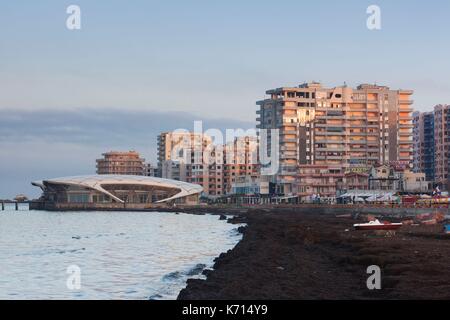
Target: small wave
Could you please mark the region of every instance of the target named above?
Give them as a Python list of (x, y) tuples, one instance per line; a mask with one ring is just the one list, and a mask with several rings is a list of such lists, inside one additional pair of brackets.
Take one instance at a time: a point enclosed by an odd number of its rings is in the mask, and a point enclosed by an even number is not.
[(158, 300), (163, 298), (163, 296), (159, 294), (153, 294), (155, 295), (151, 295), (148, 299), (149, 300)]
[(183, 273), (178, 271), (176, 271), (167, 274), (163, 276), (163, 281), (172, 281), (181, 278), (183, 275)]
[(175, 271), (167, 274), (162, 277), (163, 281), (175, 281), (187, 276), (188, 277), (197, 276), (195, 275), (200, 275), (205, 268), (207, 268), (205, 264), (200, 263), (198, 264), (197, 264), (192, 268), (186, 271)]
[(186, 273), (187, 276), (192, 276), (199, 275), (203, 270), (207, 266), (204, 264), (197, 264), (197, 265)]

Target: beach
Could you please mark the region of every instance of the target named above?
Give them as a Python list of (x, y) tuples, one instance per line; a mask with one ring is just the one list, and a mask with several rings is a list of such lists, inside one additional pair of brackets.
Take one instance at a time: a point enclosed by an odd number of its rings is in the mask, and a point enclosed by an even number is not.
[[(450, 236), (443, 233), (441, 224), (433, 225), (404, 226), (394, 234), (353, 230), (352, 225), (362, 221), (362, 217), (337, 217), (333, 214), (312, 213), (305, 209), (291, 210), (272, 210), (249, 209), (234, 215), (228, 222), (247, 224), (239, 229), (243, 234), (243, 239), (231, 250), (215, 259), (214, 270), (205, 270), (206, 280), (194, 279), (187, 280), (187, 287), (180, 292), (177, 298), (181, 300), (190, 299), (234, 299), (238, 300), (259, 299), (440, 299), (450, 299)], [(368, 290), (366, 282), (369, 276), (366, 268), (374, 264), (381, 268), (381, 290)]]

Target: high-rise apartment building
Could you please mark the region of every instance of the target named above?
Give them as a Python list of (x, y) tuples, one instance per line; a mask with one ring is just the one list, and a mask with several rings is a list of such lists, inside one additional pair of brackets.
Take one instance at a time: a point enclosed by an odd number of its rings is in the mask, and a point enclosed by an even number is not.
[(223, 145), (213, 145), (211, 137), (203, 134), (186, 132), (186, 133), (165, 132), (158, 136), (158, 167), (163, 178), (175, 179), (192, 183), (202, 185), (204, 189), (204, 193), (211, 196), (221, 196), (231, 192), (233, 184), (238, 177), (259, 175), (259, 167), (257, 159), (257, 141), (256, 137), (237, 137), (232, 141)]
[(435, 156), (434, 123), (434, 112), (414, 112), (414, 145), (414, 159), (413, 168), (415, 172), (421, 172), (425, 173), (426, 180), (431, 182), (435, 180)]
[(161, 177), (164, 178), (189, 182), (201, 185), (204, 189), (204, 193), (209, 194), (209, 170), (208, 166), (204, 164), (203, 158), (208, 146), (211, 144), (211, 138), (200, 133), (184, 132), (163, 132), (158, 137), (158, 171), (161, 173)]
[(434, 110), (434, 126), (435, 158), (435, 182), (439, 184), (444, 190), (450, 190), (450, 183), (449, 179), (450, 175), (450, 156), (449, 158), (450, 150), (450, 105), (437, 105)]
[(141, 158), (138, 152), (134, 151), (122, 152), (116, 151), (113, 151), (102, 154), (103, 158), (96, 160), (97, 174), (107, 174), (130, 175), (145, 175), (145, 159)]
[(413, 130), (411, 90), (393, 90), (385, 86), (363, 84), (354, 89), (347, 86), (325, 88), (319, 83), (308, 83), (295, 87), (284, 87), (267, 91), (268, 98), (258, 102), (257, 120), (259, 129), (279, 129), (280, 139), (279, 147), (280, 165), (276, 179), (280, 194), (299, 194), (299, 165), (316, 165), (337, 165), (347, 168), (354, 166), (369, 166), (392, 161), (400, 161), (413, 164)]
[(231, 142), (226, 144), (223, 149), (224, 151), (224, 157), (223, 161), (224, 165), (223, 176), (223, 189), (225, 194), (228, 194), (232, 192), (232, 186), (238, 179), (242, 180), (245, 177), (259, 177), (258, 147), (257, 138), (255, 137), (244, 136), (242, 137), (237, 137)]
[(416, 172), (420, 172), (420, 147), (421, 127), (421, 119), (420, 114), (422, 114), (418, 111), (414, 111), (416, 112), (413, 112), (413, 171)]

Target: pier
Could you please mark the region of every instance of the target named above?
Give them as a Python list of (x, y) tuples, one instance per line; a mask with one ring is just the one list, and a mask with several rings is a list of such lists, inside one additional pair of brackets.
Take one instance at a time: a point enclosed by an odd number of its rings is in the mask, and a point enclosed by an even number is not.
[[(14, 203), (15, 205), (15, 211), (19, 211), (19, 203), (18, 201), (1, 201), (1, 210), (4, 211), (5, 211), (5, 203)], [(21, 203), (30, 203), (27, 201), (23, 201), (25, 202), (19, 202)]]

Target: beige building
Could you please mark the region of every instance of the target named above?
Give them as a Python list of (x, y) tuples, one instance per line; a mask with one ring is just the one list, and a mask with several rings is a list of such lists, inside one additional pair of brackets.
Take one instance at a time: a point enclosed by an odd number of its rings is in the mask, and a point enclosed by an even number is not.
[(305, 200), (312, 195), (317, 195), (323, 198), (335, 198), (339, 185), (343, 183), (344, 175), (343, 167), (340, 165), (299, 165), (299, 178), (301, 182), (298, 194), (302, 200)]
[(258, 129), (279, 129), (280, 137), (280, 167), (276, 178), (280, 194), (299, 194), (302, 183), (298, 173), (299, 165), (333, 165), (340, 166), (344, 169), (355, 166), (370, 166), (395, 160), (411, 163), (413, 159), (413, 135), (411, 90), (392, 90), (385, 86), (362, 84), (355, 89), (345, 86), (325, 89), (320, 83), (308, 83), (295, 87), (284, 87), (267, 91), (269, 98), (257, 102), (260, 108), (257, 112)]
[(202, 186), (205, 193), (209, 195), (209, 171), (208, 166), (204, 164), (203, 158), (209, 144), (211, 144), (211, 138), (200, 133), (184, 132), (163, 132), (158, 137), (158, 168), (162, 178), (184, 181), (194, 183)]
[(257, 159), (257, 137), (237, 137), (232, 141), (223, 145), (213, 145), (212, 138), (207, 135), (187, 132), (183, 133), (166, 132), (158, 136), (158, 167), (163, 178), (184, 181), (202, 186), (205, 194), (211, 196), (221, 196), (232, 192), (232, 184), (240, 177), (259, 175), (259, 167)]
[(116, 151), (113, 151), (102, 154), (103, 158), (96, 160), (96, 172), (101, 175), (105, 174), (128, 175), (145, 175), (145, 159), (141, 158), (138, 152), (134, 151), (122, 152)]
[(429, 185), (431, 183), (426, 180), (425, 173), (417, 172), (413, 172), (409, 170), (407, 170), (403, 173), (402, 178), (402, 184), (403, 190), (400, 191), (411, 192), (426, 192), (430, 191)]
[(233, 142), (229, 143), (224, 146), (224, 157), (223, 161), (224, 165), (223, 174), (223, 189), (225, 194), (232, 193), (232, 185), (239, 179), (245, 179), (245, 177), (259, 177), (258, 148), (257, 138), (245, 136), (243, 137), (236, 137)]

